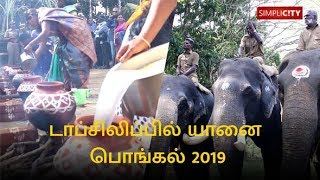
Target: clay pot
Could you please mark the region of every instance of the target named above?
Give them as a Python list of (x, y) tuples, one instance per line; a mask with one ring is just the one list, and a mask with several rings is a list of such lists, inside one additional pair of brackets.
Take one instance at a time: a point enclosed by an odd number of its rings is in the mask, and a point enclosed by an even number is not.
[(3, 68), (2, 66), (1, 72), (2, 70), (2, 74), (8, 77), (9, 77), (10, 81), (12, 79), (15, 74), (17, 74), (18, 71), (22, 69), (21, 68), (17, 66), (4, 66)]
[[(62, 130), (64, 125), (65, 125), (72, 121), (75, 113), (76, 107), (75, 100), (71, 93), (64, 90), (64, 83), (55, 81), (53, 82), (39, 82), (36, 86), (35, 91), (30, 94), (27, 98), (24, 104), (24, 108), (26, 113), (29, 120), (33, 125), (39, 129), (44, 131), (49, 132), (50, 125), (53, 125), (54, 132)], [(20, 86), (24, 84), (22, 83)]]
[(14, 143), (23, 142), (33, 141), (35, 142), (38, 138), (38, 132), (36, 128), (31, 124), (27, 121), (15, 121), (13, 122), (0, 122), (0, 155), (2, 155), (7, 152), (6, 151), (8, 147)]
[[(116, 163), (118, 164), (102, 163), (98, 164), (93, 162), (90, 158), (90, 154), (92, 150), (97, 147), (100, 147), (106, 150), (106, 152), (112, 152), (112, 156), (117, 160), (118, 152), (141, 152), (142, 145), (138, 137), (124, 136), (110, 136), (98, 134), (97, 136), (86, 136), (82, 137), (76, 136), (71, 136), (59, 150), (54, 158), (54, 166), (58, 173), (64, 176), (69, 177), (76, 177), (82, 179), (142, 179), (144, 171), (144, 165), (137, 163)], [(84, 126), (92, 125), (94, 120), (94, 115), (90, 116), (85, 116), (81, 117), (75, 121), (75, 125), (79, 125), (79, 121), (82, 121)], [(94, 153), (96, 154), (100, 154), (101, 150)], [(118, 125), (115, 121), (113, 125)]]
[(8, 74), (7, 68), (9, 67), (5, 66), (3, 67), (1, 67), (0, 70), (0, 76), (3, 77), (7, 77), (8, 78), (9, 77)]
[(24, 70), (19, 70), (21, 71), (18, 71), (16, 75), (13, 77), (12, 82), (13, 85), (17, 90), (18, 88), (23, 81), (24, 79), (24, 77), (30, 76), (29, 72)]
[(25, 76), (23, 79), (23, 81), (18, 88), (17, 91), (22, 100), (25, 102), (26, 98), (34, 91), (36, 90), (36, 84), (42, 81), (42, 77), (41, 76), (37, 76), (33, 75), (31, 76)]
[(10, 81), (10, 79), (6, 77), (0, 77), (0, 95), (10, 95), (15, 94), (17, 93), (16, 89), (12, 84)]
[(19, 72), (17, 71), (21, 71), (21, 68), (18, 66), (11, 66), (8, 70), (9, 79), (12, 80), (14, 76)]
[(20, 98), (17, 98), (9, 100), (2, 102), (0, 102), (0, 122), (4, 122), (19, 121), (24, 121), (26, 120), (26, 116), (23, 107), (23, 103), (21, 99)]
[(13, 70), (12, 68), (8, 66), (4, 66), (2, 69), (3, 71), (3, 75), (4, 75), (9, 78), (9, 72)]

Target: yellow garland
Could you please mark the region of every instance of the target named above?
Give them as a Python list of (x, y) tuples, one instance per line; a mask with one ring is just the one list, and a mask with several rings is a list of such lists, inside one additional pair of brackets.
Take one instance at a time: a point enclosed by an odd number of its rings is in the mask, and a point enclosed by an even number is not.
[(126, 28), (133, 22), (142, 16), (145, 10), (150, 6), (151, 2), (151, 0), (142, 0), (142, 2), (140, 4), (135, 10), (128, 20), (127, 20), (126, 24)]

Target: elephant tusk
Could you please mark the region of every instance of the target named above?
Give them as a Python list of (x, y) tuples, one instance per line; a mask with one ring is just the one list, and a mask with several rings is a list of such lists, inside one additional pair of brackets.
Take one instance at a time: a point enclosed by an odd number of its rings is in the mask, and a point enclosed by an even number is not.
[(244, 151), (246, 146), (246, 141), (245, 136), (241, 136), (239, 133), (237, 136), (237, 140), (234, 144), (239, 151)]
[[(183, 142), (188, 145), (196, 145), (201, 143), (206, 140), (209, 136), (206, 136), (204, 133), (198, 134), (202, 136), (197, 136), (191, 137), (185, 133), (183, 135)], [(201, 135), (202, 134), (204, 135)]]

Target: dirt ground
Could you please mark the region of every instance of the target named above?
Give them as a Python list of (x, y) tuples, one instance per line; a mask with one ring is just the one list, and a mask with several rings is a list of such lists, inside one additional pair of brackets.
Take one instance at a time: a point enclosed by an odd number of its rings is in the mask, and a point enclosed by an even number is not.
[(87, 98), (87, 103), (83, 106), (78, 106), (76, 110), (76, 117), (78, 118), (82, 116), (89, 115), (93, 115), (95, 114), (96, 104), (102, 83), (108, 71), (108, 69), (92, 69), (90, 73), (90, 77), (88, 87), (90, 91), (90, 95), (88, 99)]

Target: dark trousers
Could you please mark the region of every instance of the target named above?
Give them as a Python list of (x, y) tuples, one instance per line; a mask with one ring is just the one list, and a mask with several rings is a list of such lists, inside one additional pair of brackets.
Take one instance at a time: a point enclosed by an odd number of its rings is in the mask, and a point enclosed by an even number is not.
[(97, 60), (96, 67), (104, 67), (109, 68), (113, 67), (109, 65), (112, 63), (110, 63), (111, 59), (111, 54), (110, 50), (109, 43), (105, 41), (101, 41), (98, 39), (96, 39), (95, 43), (95, 47), (97, 56)]

